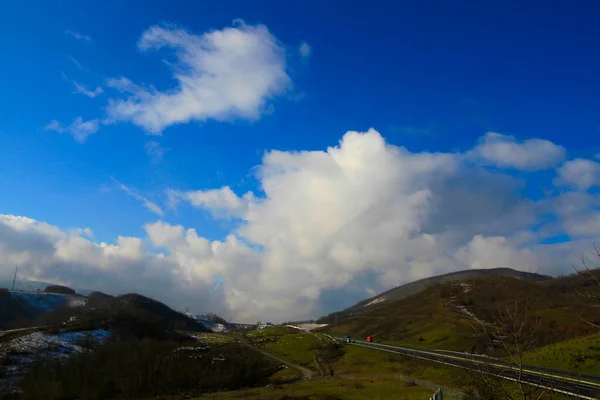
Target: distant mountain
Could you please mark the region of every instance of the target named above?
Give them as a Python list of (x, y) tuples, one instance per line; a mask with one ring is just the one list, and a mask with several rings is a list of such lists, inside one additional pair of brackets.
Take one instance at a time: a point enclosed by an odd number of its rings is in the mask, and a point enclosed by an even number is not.
[[(34, 291), (38, 290), (42, 291), (48, 286), (56, 285), (53, 283), (39, 281), (23, 280), (17, 279), (15, 283), (15, 290)], [(13, 279), (0, 279), (0, 288), (12, 289), (13, 283)], [(76, 292), (83, 295), (87, 295), (92, 292), (92, 290), (80, 288), (73, 288)]]
[(209, 330), (204, 325), (183, 313), (174, 310), (159, 301), (135, 293), (131, 293), (115, 297), (93, 296), (75, 317), (77, 322), (95, 328), (101, 327), (112, 329), (124, 330), (129, 334), (133, 334), (137, 336), (149, 334), (155, 335), (165, 330), (180, 330), (205, 332)]
[(85, 305), (87, 301), (86, 297), (77, 295), (69, 295), (54, 293), (16, 291), (0, 288), (0, 329), (20, 328), (30, 326), (41, 317), (46, 314), (58, 309), (73, 309), (81, 307)]
[[(388, 341), (413, 346), (462, 351), (488, 352), (489, 335), (481, 329), (475, 337), (473, 328), (491, 324), (499, 318), (499, 310), (515, 307), (531, 316), (530, 321), (535, 321), (539, 335), (536, 339), (536, 346), (542, 346), (597, 332), (595, 325), (600, 324), (600, 308), (596, 307), (593, 300), (600, 293), (600, 289), (593, 278), (576, 274), (565, 277), (552, 278), (509, 270), (491, 271), (473, 275), (457, 274), (445, 275), (418, 282), (422, 286), (405, 285), (362, 302), (337, 314), (331, 314), (319, 321), (330, 325), (320, 329), (336, 337), (348, 335), (358, 338), (371, 336), (380, 341)], [(600, 268), (594, 272), (600, 280)]]
[(76, 327), (81, 330), (100, 329), (114, 329), (126, 336), (131, 335), (139, 337), (157, 337), (170, 330), (199, 331), (203, 332), (211, 330), (204, 325), (182, 313), (174, 310), (160, 302), (138, 294), (132, 293), (113, 297), (100, 292), (94, 292), (88, 297), (77, 295), (69, 295), (53, 293), (14, 291), (0, 288), (0, 329), (12, 329), (33, 326), (65, 326)]
[[(362, 301), (342, 311), (330, 314), (328, 318), (337, 315), (338, 319), (351, 315), (358, 314), (385, 306), (393, 302), (398, 301), (423, 291), (431, 287), (439, 284), (455, 282), (473, 278), (490, 276), (507, 277), (531, 281), (542, 281), (554, 279), (552, 277), (533, 273), (519, 271), (509, 268), (495, 268), (491, 269), (475, 269), (459, 271), (431, 277), (422, 279), (396, 287), (380, 294)], [(327, 317), (322, 317), (317, 322), (323, 322)]]

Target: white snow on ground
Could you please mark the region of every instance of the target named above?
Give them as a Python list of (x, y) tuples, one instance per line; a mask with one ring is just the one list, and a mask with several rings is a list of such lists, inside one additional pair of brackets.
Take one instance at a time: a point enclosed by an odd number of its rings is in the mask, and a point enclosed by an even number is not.
[(488, 323), (478, 318), (475, 314), (470, 311), (464, 306), (460, 305), (462, 306), (454, 306), (457, 308), (473, 320), (480, 324), (484, 325), (488, 325)]
[(206, 316), (202, 315), (195, 315), (190, 313), (186, 313), (187, 316), (195, 320), (205, 326), (205, 327), (213, 332), (227, 332), (228, 330), (226, 326), (222, 324), (213, 321), (207, 318)]
[(110, 334), (108, 330), (100, 330), (69, 332), (62, 332), (55, 334), (51, 334), (40, 332), (34, 332), (12, 340), (4, 344), (0, 348), (0, 356), (13, 352), (32, 354), (43, 352), (48, 352), (50, 357), (54, 356), (65, 357), (72, 353), (79, 352), (83, 350), (77, 343), (89, 336), (97, 343), (101, 344)]
[(78, 297), (68, 296), (69, 298), (68, 306), (73, 308), (77, 307), (81, 307), (87, 304), (88, 299), (83, 297)]
[(377, 298), (366, 304), (362, 307), (366, 307), (374, 305), (382, 302), (386, 300), (384, 296)]
[(45, 293), (14, 291), (10, 291), (11, 295), (13, 298), (27, 302), (30, 306), (41, 311), (50, 311), (58, 307), (66, 305), (70, 307), (79, 307), (85, 305), (87, 301), (87, 298), (75, 296), (51, 293)]
[(228, 330), (226, 326), (222, 324), (218, 323), (211, 323), (213, 324), (208, 324), (208, 326), (206, 326), (214, 332), (227, 332)]
[(291, 326), (303, 330), (311, 331), (317, 329), (327, 326), (329, 324), (304, 323), (303, 324)]
[(8, 360), (10, 365), (0, 368), (3, 378), (0, 378), (0, 393), (19, 392), (19, 383), (22, 378), (27, 372), (31, 364), (36, 362), (40, 359), (64, 359), (75, 353), (80, 353), (85, 350), (79, 344), (81, 340), (89, 337), (98, 344), (102, 344), (109, 336), (111, 332), (104, 330), (91, 330), (93, 331), (62, 332), (55, 334), (51, 334), (40, 332), (34, 332), (1, 344), (0, 347), (0, 359)]
[(452, 286), (461, 286), (463, 288), (463, 292), (465, 293), (469, 292), (471, 288), (469, 284), (467, 283), (461, 282), (457, 282), (459, 283), (453, 283)]

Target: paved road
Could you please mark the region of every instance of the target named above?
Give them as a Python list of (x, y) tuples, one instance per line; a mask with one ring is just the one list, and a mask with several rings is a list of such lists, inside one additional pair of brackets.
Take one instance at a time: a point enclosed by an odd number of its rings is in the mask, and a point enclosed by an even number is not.
[[(491, 374), (513, 381), (518, 377), (519, 371), (505, 362), (491, 358), (483, 359), (479, 357), (457, 352), (419, 349), (361, 341), (357, 341), (352, 344), (365, 347), (398, 354), (407, 355), (452, 366), (479, 371), (484, 370)], [(588, 376), (579, 376), (561, 371), (526, 366), (523, 370), (521, 380), (533, 386), (549, 388), (555, 392), (581, 399), (590, 400), (600, 399), (600, 378)]]

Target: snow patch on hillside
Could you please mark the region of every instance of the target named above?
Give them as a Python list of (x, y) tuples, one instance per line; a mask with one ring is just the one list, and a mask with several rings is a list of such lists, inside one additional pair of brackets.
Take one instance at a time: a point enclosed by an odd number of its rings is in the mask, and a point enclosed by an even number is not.
[(58, 307), (64, 306), (75, 307), (81, 307), (87, 303), (87, 298), (83, 297), (51, 293), (23, 292), (19, 291), (10, 291), (12, 298), (25, 302), (34, 309), (43, 312), (51, 311)]
[(382, 302), (386, 300), (384, 296), (377, 298), (366, 304), (362, 307), (366, 307), (374, 305)]
[(452, 286), (458, 286), (462, 287), (464, 293), (465, 293), (469, 292), (471, 288), (469, 284), (464, 282), (459, 282), (457, 283), (453, 283)]
[(228, 332), (228, 328), (224, 325), (211, 320), (207, 317), (203, 315), (195, 315), (190, 313), (186, 313), (187, 316), (202, 324), (206, 328), (213, 332)]
[(84, 351), (80, 344), (84, 339), (88, 338), (92, 340), (97, 344), (103, 343), (110, 334), (110, 331), (98, 329), (90, 331), (62, 332), (51, 334), (40, 332), (34, 332), (12, 340), (5, 344), (0, 348), (0, 356), (5, 356), (10, 353), (29, 354), (36, 354), (42, 352), (44, 356), (55, 357), (66, 357), (73, 353), (78, 353)]
[(307, 331), (311, 331), (317, 329), (327, 326), (328, 324), (307, 323), (306, 323), (302, 323), (304, 324), (294, 325), (288, 325), (288, 326)]
[(35, 332), (16, 338), (0, 345), (0, 358), (2, 362), (0, 369), (0, 393), (18, 392), (21, 379), (28, 371), (31, 365), (41, 359), (64, 359), (75, 353), (81, 353), (88, 350), (82, 346), (84, 340), (89, 339), (92, 344), (101, 345), (110, 335), (110, 331), (97, 329), (99, 330), (68, 332), (61, 332), (54, 334)]

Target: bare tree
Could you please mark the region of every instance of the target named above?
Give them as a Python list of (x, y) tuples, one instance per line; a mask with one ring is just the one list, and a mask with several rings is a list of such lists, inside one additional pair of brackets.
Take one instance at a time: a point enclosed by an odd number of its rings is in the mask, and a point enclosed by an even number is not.
[(470, 327), (476, 340), (484, 347), (482, 352), (489, 352), (492, 357), (482, 354), (472, 356), (472, 363), (466, 367), (480, 398), (489, 399), (528, 400), (541, 400), (551, 393), (552, 387), (542, 381), (534, 382), (527, 378), (524, 368), (526, 355), (535, 348), (539, 335), (540, 319), (530, 313), (530, 308), (525, 304), (519, 304), (515, 300), (514, 304), (498, 307), (497, 314), (492, 322), (485, 322), (471, 315), (466, 322)]
[[(589, 280), (590, 284), (598, 286), (596, 290), (587, 290), (583, 292), (577, 289), (578, 294), (589, 301), (591, 307), (600, 308), (600, 269), (598, 263), (600, 260), (600, 251), (594, 243), (594, 245), (591, 254), (594, 259), (598, 260), (594, 266), (590, 266), (589, 262), (583, 254), (581, 258), (583, 269), (578, 269), (573, 267), (577, 274), (584, 277)], [(599, 329), (600, 329), (600, 323), (583, 318), (580, 316), (579, 318), (584, 322)]]

